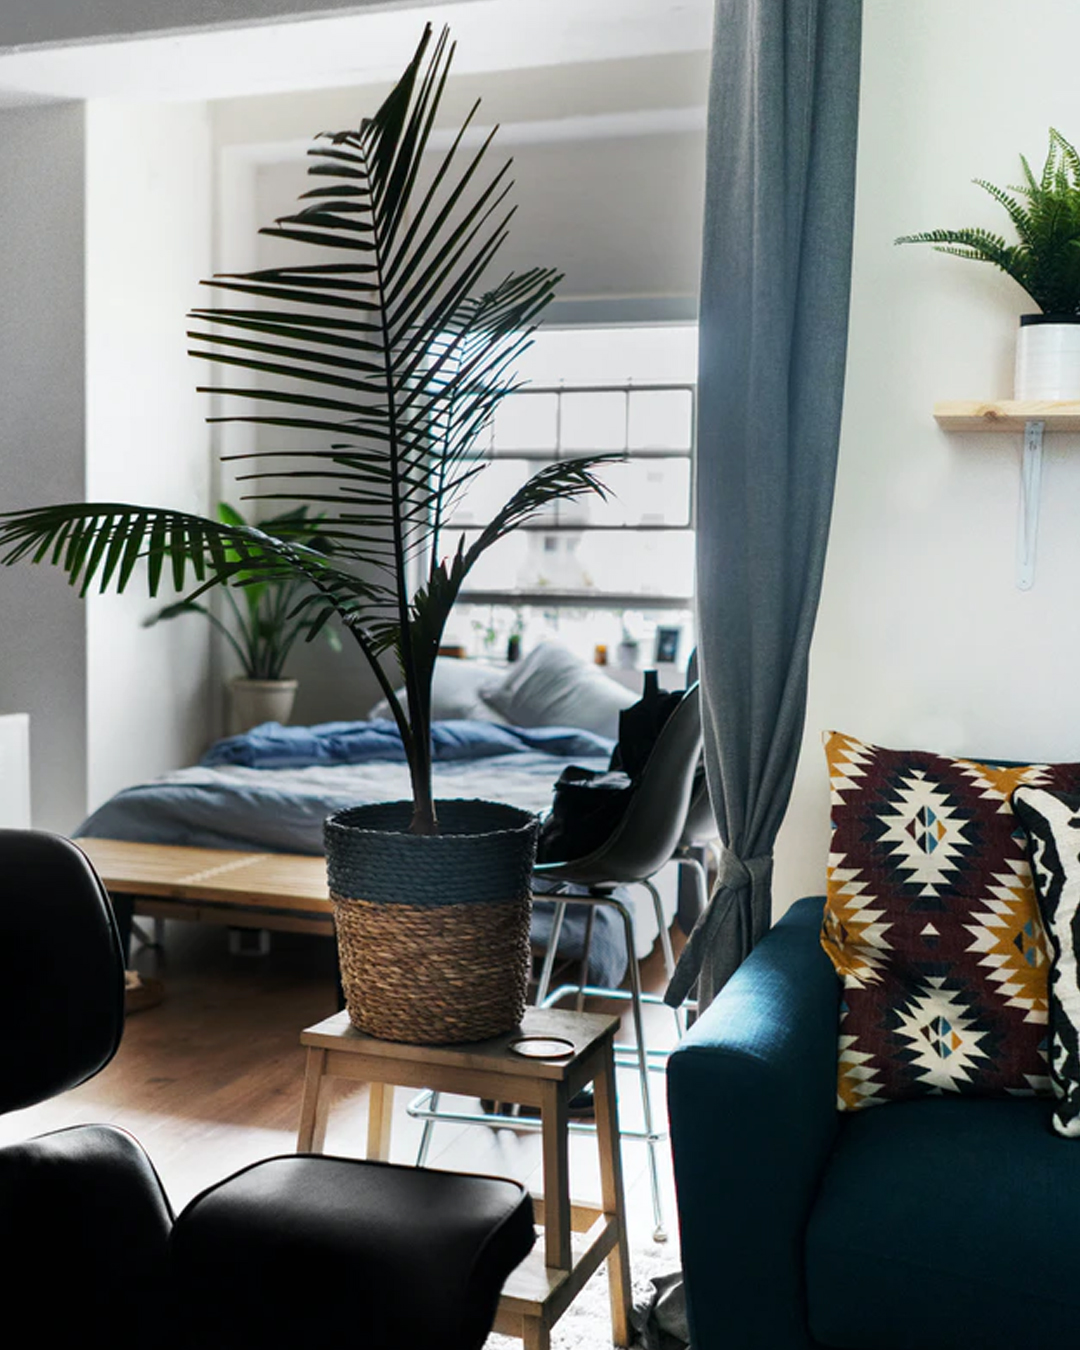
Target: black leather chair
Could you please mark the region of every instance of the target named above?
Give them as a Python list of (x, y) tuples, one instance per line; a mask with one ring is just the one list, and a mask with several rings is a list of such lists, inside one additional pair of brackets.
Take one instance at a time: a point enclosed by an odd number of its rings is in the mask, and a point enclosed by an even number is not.
[[(369, 1350), (438, 1344), (442, 1350), (478, 1350), (491, 1327), (502, 1283), (535, 1242), (530, 1197), (516, 1182), (304, 1154), (267, 1159), (221, 1182), (192, 1201), (176, 1220), (153, 1166), (133, 1136), (112, 1126), (87, 1124), (0, 1148), (0, 1283), (8, 1326), (43, 1348), (117, 1338), (123, 1321), (163, 1346), (264, 1350), (303, 1339), (345, 1338)], [(123, 959), (108, 897), (90, 863), (74, 844), (55, 835), (0, 830), (0, 1113), (28, 1107), (86, 1081), (110, 1062), (123, 1031)]]

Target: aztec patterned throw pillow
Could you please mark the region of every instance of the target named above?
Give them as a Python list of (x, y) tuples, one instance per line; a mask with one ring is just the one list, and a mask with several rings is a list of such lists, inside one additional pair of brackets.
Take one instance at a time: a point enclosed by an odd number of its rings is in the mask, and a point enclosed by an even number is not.
[(1015, 792), (1012, 800), (1017, 815), (1027, 832), (1032, 870), (1038, 902), (1052, 952), (1049, 984), (1050, 1072), (1057, 1104), (1053, 1113), (1054, 1131), (1067, 1137), (1080, 1137), (1080, 980), (1077, 973), (1080, 954), (1080, 796), (1024, 787)]
[(956, 759), (925, 752), (884, 750), (838, 733), (825, 734), (831, 788), (833, 828), (822, 944), (844, 983), (839, 1043), (838, 1106), (849, 1111), (891, 1100), (948, 1092), (983, 1096), (1047, 1093), (1048, 951), (1033, 890), (1024, 834), (1009, 804), (1013, 790), (1022, 784), (1080, 792), (1080, 764), (1007, 766)]

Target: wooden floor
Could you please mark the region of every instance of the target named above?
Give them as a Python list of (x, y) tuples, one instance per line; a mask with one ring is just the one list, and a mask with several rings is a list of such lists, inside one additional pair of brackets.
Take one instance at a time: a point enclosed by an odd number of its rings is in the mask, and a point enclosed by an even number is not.
[[(298, 1039), (301, 1030), (335, 1010), (333, 949), (330, 939), (296, 934), (274, 934), (269, 956), (230, 956), (224, 929), (170, 920), (167, 925), (165, 964), (156, 971), (154, 956), (145, 952), (136, 959), (137, 967), (166, 981), (166, 1001), (128, 1018), (123, 1044), (111, 1065), (89, 1083), (55, 1100), (0, 1119), (0, 1145), (80, 1122), (110, 1122), (133, 1132), (147, 1149), (177, 1211), (203, 1188), (256, 1159), (294, 1151), (305, 1063)], [(440, 1123), (436, 1125), (429, 1163), (433, 1166), (511, 1176), (541, 1190), (539, 1138), (506, 1129)], [(359, 1156), (365, 1144), (368, 1088), (338, 1084), (325, 1145), (328, 1153)], [(653, 1227), (644, 1142), (622, 1143), (631, 1246), (648, 1243)], [(571, 1141), (572, 1193), (587, 1201), (600, 1196), (595, 1139), (581, 1134)], [(422, 1124), (405, 1114), (411, 1090), (396, 1090), (392, 1161), (413, 1162)], [(636, 1074), (618, 1071), (622, 1120), (641, 1123)], [(670, 1009), (647, 1009), (652, 1044), (671, 1046), (677, 1033)], [(669, 1153), (663, 1145), (661, 1173), (673, 1258), (677, 1229)], [(644, 965), (647, 987), (663, 989), (663, 967), (656, 953)], [(666, 1124), (662, 1074), (653, 1074), (655, 1119)], [(626, 1006), (612, 1003), (605, 1006), (619, 1013)]]

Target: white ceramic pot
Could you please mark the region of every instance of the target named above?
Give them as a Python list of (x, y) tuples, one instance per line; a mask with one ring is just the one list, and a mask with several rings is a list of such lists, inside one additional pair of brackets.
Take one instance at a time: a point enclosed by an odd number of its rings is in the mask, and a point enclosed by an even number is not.
[(1057, 401), (1080, 400), (1080, 317), (1034, 314), (1021, 316), (1017, 342), (1014, 397), (1018, 400)]
[(230, 717), (229, 734), (238, 735), (264, 722), (273, 721), (285, 724), (289, 720), (299, 683), (295, 679), (257, 680), (237, 677), (230, 681)]

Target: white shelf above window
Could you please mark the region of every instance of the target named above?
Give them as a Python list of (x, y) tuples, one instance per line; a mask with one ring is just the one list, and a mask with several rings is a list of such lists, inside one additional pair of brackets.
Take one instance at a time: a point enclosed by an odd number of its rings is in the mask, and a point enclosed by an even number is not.
[(621, 594), (605, 591), (558, 591), (542, 589), (520, 589), (509, 591), (477, 590), (464, 590), (459, 593), (459, 603), (519, 607), (642, 610), (692, 610), (693, 597), (627, 593)]

